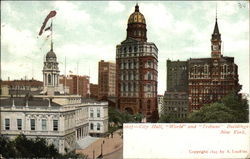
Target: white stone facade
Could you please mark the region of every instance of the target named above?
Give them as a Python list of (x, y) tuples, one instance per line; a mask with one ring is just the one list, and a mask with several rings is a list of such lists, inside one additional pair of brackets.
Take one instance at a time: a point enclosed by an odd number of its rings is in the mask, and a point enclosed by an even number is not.
[[(29, 101), (24, 104), (24, 98), (19, 99), (19, 103), (17, 99), (1, 99), (2, 104), (1, 105), (1, 134), (7, 135), (11, 138), (15, 138), (19, 134), (23, 134), (30, 138), (41, 137), (46, 139), (48, 143), (53, 143), (58, 149), (60, 153), (65, 153), (65, 150), (71, 151), (75, 149), (76, 141), (80, 140), (89, 135), (90, 131), (89, 128), (90, 122), (97, 124), (97, 123), (101, 123), (101, 130), (96, 133), (103, 133), (107, 132), (108, 124), (108, 103), (104, 102), (94, 103), (95, 102), (83, 103), (79, 96), (54, 96), (51, 101), (46, 97), (44, 95), (44, 99), (40, 98), (33, 106), (34, 101)], [(89, 112), (93, 107), (95, 111), (96, 110), (100, 110), (100, 118), (91, 118)], [(4, 101), (5, 100), (9, 100), (8, 102)], [(41, 103), (39, 106), (39, 101)]]
[(103, 103), (98, 104), (98, 103), (94, 104), (89, 105), (88, 110), (89, 108), (89, 133), (93, 136), (101, 136), (107, 132), (108, 130), (108, 106)]

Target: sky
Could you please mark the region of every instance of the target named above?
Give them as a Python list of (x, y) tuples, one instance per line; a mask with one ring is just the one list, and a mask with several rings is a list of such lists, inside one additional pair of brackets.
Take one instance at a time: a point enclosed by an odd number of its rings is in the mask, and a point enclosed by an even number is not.
[[(42, 81), (43, 58), (50, 49), (50, 42), (46, 37), (50, 32), (43, 33), (42, 36), (38, 36), (39, 31), (45, 18), (54, 9), (57, 13), (53, 20), (53, 32), (54, 52), (56, 53), (59, 64), (60, 74), (68, 74), (71, 70), (73, 74), (86, 75), (90, 75), (90, 82), (98, 84), (98, 62), (102, 60), (115, 62), (116, 46), (122, 42), (126, 37), (127, 20), (134, 11), (135, 1), (39, 1), (1, 1), (1, 77), (4, 81), (10, 78), (10, 80), (25, 78), (29, 79), (34, 78)], [(211, 51), (210, 46), (211, 44), (210, 39), (215, 25), (216, 7), (217, 5), (217, 14), (219, 29), (222, 39), (222, 52), (223, 56), (231, 56), (235, 58), (235, 62), (238, 66), (239, 78), (239, 82), (243, 87), (241, 92), (245, 93), (249, 93), (249, 5), (247, 1), (182, 1), (137, 1), (139, 5), (141, 13), (145, 16), (147, 27), (147, 34), (148, 42), (154, 42), (159, 49), (158, 56), (158, 94), (163, 95), (166, 89), (166, 60), (186, 60), (190, 58), (197, 58), (210, 57)], [(65, 69), (65, 56), (66, 58), (66, 72)]]

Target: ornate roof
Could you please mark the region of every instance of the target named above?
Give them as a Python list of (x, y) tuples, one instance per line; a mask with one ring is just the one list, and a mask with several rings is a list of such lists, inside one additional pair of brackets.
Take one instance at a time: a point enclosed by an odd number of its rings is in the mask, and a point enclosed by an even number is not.
[(50, 50), (46, 55), (46, 58), (56, 58), (56, 54), (52, 51), (54, 50)]
[(142, 23), (146, 24), (146, 21), (143, 14), (139, 12), (139, 7), (137, 3), (135, 7), (135, 12), (131, 14), (128, 20), (128, 24), (135, 23)]

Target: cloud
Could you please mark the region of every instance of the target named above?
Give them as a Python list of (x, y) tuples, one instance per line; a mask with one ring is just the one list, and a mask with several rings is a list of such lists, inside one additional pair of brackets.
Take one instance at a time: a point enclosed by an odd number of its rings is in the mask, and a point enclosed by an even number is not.
[(1, 39), (2, 43), (1, 50), (4, 48), (10, 55), (7, 56), (14, 56), (15, 58), (19, 58), (23, 56), (29, 56), (35, 51), (37, 51), (37, 41), (30, 30), (23, 29), (23, 30), (16, 29), (16, 28), (9, 24), (4, 24), (4, 27), (2, 27), (1, 32), (2, 32)]
[[(103, 2), (104, 5), (92, 5), (100, 2), (80, 2), (60, 1), (32, 3), (2, 1), (2, 17), (1, 29), (2, 33), (1, 38), (2, 43), (1, 47), (2, 59), (2, 74), (5, 79), (9, 76), (17, 78), (24, 77), (25, 74), (31, 76), (31, 67), (33, 66), (36, 77), (42, 81), (43, 56), (49, 51), (49, 40), (40, 51), (40, 48), (44, 42), (43, 35), (38, 39), (36, 39), (37, 34), (44, 19), (51, 10), (56, 10), (57, 14), (54, 20), (54, 50), (58, 58), (61, 74), (64, 74), (64, 57), (67, 56), (67, 74), (70, 69), (76, 74), (77, 61), (79, 64), (79, 74), (84, 75), (90, 75), (91, 82), (97, 83), (98, 75), (98, 61), (103, 59), (115, 61), (115, 46), (123, 40), (126, 34), (127, 20), (130, 14), (134, 12), (134, 2), (119, 2), (115, 1)], [(249, 25), (249, 16), (246, 8), (239, 9), (238, 2), (140, 2), (140, 12), (146, 17), (148, 40), (156, 44), (159, 50), (158, 77), (158, 93), (163, 94), (165, 90), (166, 80), (166, 61), (168, 58), (172, 60), (186, 60), (190, 58), (205, 57), (210, 57), (211, 52), (210, 45), (210, 41), (214, 26), (215, 20), (215, 13), (216, 3), (218, 7), (218, 21), (224, 47), (224, 56), (235, 56), (235, 62), (239, 67), (239, 78), (245, 92), (249, 92), (249, 75), (246, 70), (249, 70)], [(36, 13), (30, 16), (30, 12)]]
[[(66, 1), (55, 1), (54, 4), (55, 9), (57, 12), (57, 17), (61, 24), (67, 25), (71, 26), (68, 28), (72, 29), (72, 27), (76, 27), (80, 24), (85, 24), (89, 22), (90, 20), (91, 19), (89, 14), (84, 10), (79, 8), (77, 4), (78, 3), (74, 3)], [(66, 26), (65, 28), (67, 28)]]
[(107, 6), (106, 11), (113, 13), (117, 13), (122, 12), (125, 10), (125, 7), (121, 2), (117, 1), (109, 1), (108, 4), (108, 8)]

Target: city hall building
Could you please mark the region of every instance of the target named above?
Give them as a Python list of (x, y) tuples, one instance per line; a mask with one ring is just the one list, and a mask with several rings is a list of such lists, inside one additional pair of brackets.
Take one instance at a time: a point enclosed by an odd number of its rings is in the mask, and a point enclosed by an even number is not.
[(48, 143), (53, 143), (60, 153), (63, 153), (71, 151), (75, 149), (78, 141), (79, 142), (87, 136), (103, 136), (108, 130), (108, 102), (99, 102), (92, 100), (84, 99), (79, 95), (64, 95), (66, 90), (59, 86), (59, 70), (56, 55), (53, 50), (53, 46), (51, 44), (51, 50), (46, 54), (46, 58), (44, 62), (43, 73), (43, 80), (44, 88), (40, 95), (34, 95), (32, 96), (28, 95), (24, 97), (15, 97), (1, 96), (0, 101), (1, 105), (0, 120), (1, 118), (0, 128), (1, 134), (5, 135), (13, 139), (18, 135), (23, 134), (29, 138), (44, 137)]

